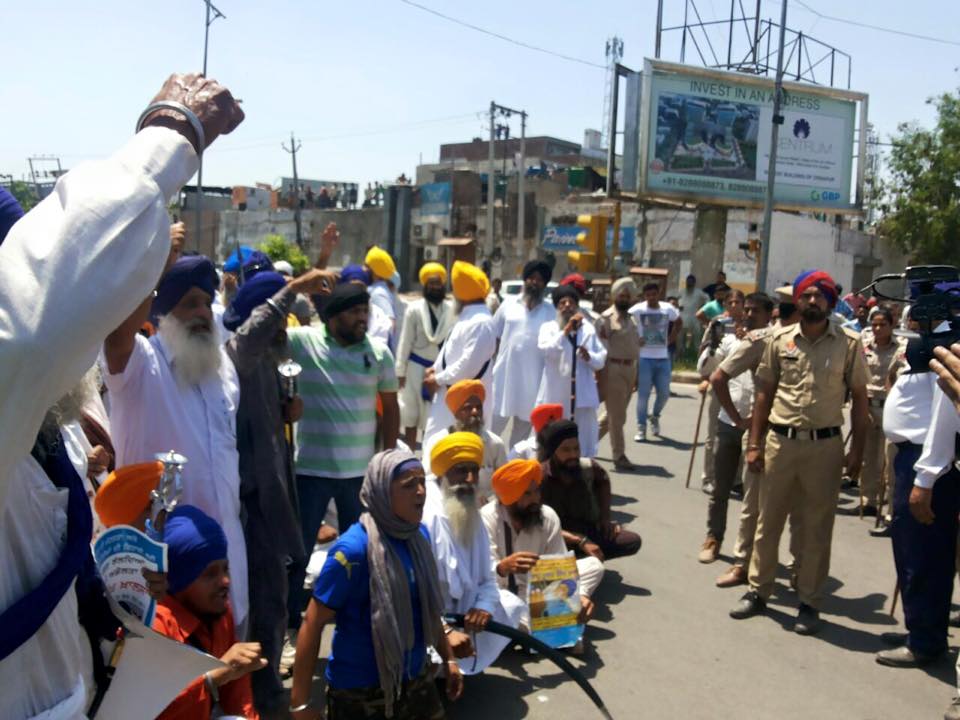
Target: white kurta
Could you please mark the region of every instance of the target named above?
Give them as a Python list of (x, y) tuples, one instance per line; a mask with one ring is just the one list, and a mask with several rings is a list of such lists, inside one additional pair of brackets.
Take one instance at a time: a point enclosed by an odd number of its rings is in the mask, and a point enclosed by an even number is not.
[[(405, 378), (405, 385), (398, 395), (402, 427), (424, 428), (429, 412), (429, 403), (422, 397), (422, 384), (426, 367), (410, 359), (411, 353), (431, 362), (436, 360), (442, 344), (449, 334), (455, 320), (452, 302), (446, 301), (432, 307), (424, 297), (407, 305), (396, 351), (396, 372), (398, 378)], [(433, 329), (430, 314), (431, 306), (437, 319), (437, 328)]]
[[(490, 613), (494, 621), (517, 628), (526, 610), (526, 604), (508, 591), (500, 591), (493, 573), (488, 535), (482, 520), (478, 518), (477, 530), (469, 547), (464, 547), (455, 538), (443, 510), (442, 493), (435, 481), (431, 480), (427, 482), (427, 493), (423, 522), (428, 529), (433, 547), (444, 598), (444, 612), (463, 614), (474, 608)], [(508, 638), (486, 632), (477, 635), (474, 641), (476, 656), (459, 660), (461, 671), (468, 675), (480, 673), (493, 663), (509, 642)]]
[(479, 379), (485, 386), (484, 418), (489, 418), (492, 402), (491, 380), (493, 372), (492, 358), (496, 350), (496, 341), (491, 316), (484, 303), (476, 303), (464, 307), (434, 365), (436, 379), (440, 387), (433, 400), (424, 432), (424, 437), (428, 437), (440, 429), (449, 427), (455, 419), (445, 403), (447, 388), (460, 380), (469, 379)]
[(504, 418), (515, 417), (527, 423), (536, 403), (538, 387), (543, 373), (543, 355), (537, 349), (538, 338), (542, 327), (556, 318), (556, 312), (551, 303), (542, 302), (529, 311), (521, 297), (512, 297), (503, 302), (494, 317), (494, 330), (500, 343), (493, 374), (493, 414)]
[(227, 536), (231, 583), (230, 592), (235, 620), (238, 626), (245, 622), (248, 606), (246, 546), (240, 520), (239, 477), (239, 457), (236, 444), (236, 415), (239, 402), (239, 385), (234, 364), (222, 348), (220, 373), (198, 385), (183, 386), (177, 379), (171, 364), (171, 354), (159, 334), (149, 339), (137, 334), (135, 347), (124, 372), (112, 375), (103, 362), (103, 377), (111, 398), (111, 420), (118, 467), (153, 460), (156, 454), (173, 449), (187, 458), (182, 477), (183, 487), (182, 503), (196, 506), (219, 522)]
[(537, 458), (537, 443), (535, 433), (530, 436), (514, 444), (508, 452), (508, 461), (519, 459), (529, 460)]
[[(599, 432), (597, 413), (599, 398), (594, 372), (601, 370), (606, 363), (607, 350), (600, 341), (593, 326), (583, 322), (576, 335), (576, 346), (586, 348), (590, 359), (586, 362), (577, 353), (576, 368), (576, 405), (573, 419), (577, 423), (581, 457), (594, 458), (598, 452)], [(555, 403), (563, 405), (569, 417), (573, 357), (573, 347), (555, 319), (541, 327), (538, 343), (539, 348), (545, 359), (543, 373), (536, 404)]]
[[(140, 304), (160, 277), (169, 249), (168, 199), (196, 170), (196, 156), (190, 144), (174, 131), (151, 127), (136, 135), (110, 159), (80, 165), (59, 179), (53, 193), (16, 224), (0, 248), (0, 414), (0, 585), (0, 612), (34, 589), (58, 561), (66, 526), (67, 492), (55, 488), (29, 453), (47, 408), (78, 382), (95, 361), (100, 342)], [(37, 633), (0, 663), (3, 716), (12, 720), (40, 716), (47, 720), (83, 717), (93, 686), (88, 638), (78, 622), (76, 595), (71, 587)]]
[[(478, 499), (482, 505), (493, 496), (492, 483), (492, 475), (496, 470), (507, 462), (507, 454), (505, 445), (501, 438), (484, 428), (483, 433), (484, 450), (483, 461), (480, 470), (477, 489)], [(443, 428), (424, 440), (422, 447), (423, 466), (429, 471), (430, 456), (433, 448), (440, 440), (450, 434), (449, 428)]]
[(384, 280), (378, 280), (368, 287), (370, 298), (370, 305), (379, 308), (389, 321), (390, 329), (389, 334), (388, 346), (392, 351), (396, 346), (398, 319), (394, 296)]
[(389, 345), (393, 325), (391, 320), (379, 306), (371, 304), (369, 308), (367, 335), (379, 339), (385, 344)]

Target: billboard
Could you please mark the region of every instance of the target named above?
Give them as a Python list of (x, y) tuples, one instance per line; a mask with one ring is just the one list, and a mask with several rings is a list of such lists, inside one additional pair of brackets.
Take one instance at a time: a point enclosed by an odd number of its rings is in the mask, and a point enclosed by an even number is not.
[[(644, 73), (640, 153), (640, 194), (743, 207), (762, 207), (768, 176), (774, 93), (773, 79), (646, 60)], [(847, 91), (785, 82), (781, 113), (784, 119), (779, 131), (774, 196), (775, 208), (846, 212), (859, 210), (862, 204), (863, 142), (854, 151), (859, 108), (859, 127), (865, 127), (867, 95)], [(861, 158), (854, 170), (854, 156)]]
[(450, 214), (451, 198), (451, 182), (440, 182), (421, 185), (418, 187), (421, 217), (428, 216), (435, 216), (446, 221)]
[[(545, 250), (556, 252), (565, 252), (573, 250), (582, 250), (577, 241), (577, 235), (585, 230), (581, 226), (548, 225), (542, 228), (541, 237), (541, 247)], [(633, 253), (635, 246), (636, 228), (631, 225), (621, 225), (620, 234), (619, 253)], [(608, 252), (612, 251), (613, 228), (611, 223), (607, 230), (606, 247)]]

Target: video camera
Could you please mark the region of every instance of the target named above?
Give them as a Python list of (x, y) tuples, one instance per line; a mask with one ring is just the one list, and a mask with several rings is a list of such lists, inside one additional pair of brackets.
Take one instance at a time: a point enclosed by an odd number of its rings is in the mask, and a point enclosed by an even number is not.
[[(947, 347), (960, 340), (960, 285), (955, 289), (943, 290), (941, 285), (960, 283), (960, 275), (956, 267), (945, 265), (910, 266), (902, 273), (881, 275), (860, 291), (872, 290), (874, 296), (883, 299), (910, 304), (910, 320), (919, 324), (919, 332), (912, 330), (896, 330), (895, 334), (908, 339), (907, 358), (911, 371), (915, 373), (928, 371), (935, 347)], [(903, 282), (901, 294), (907, 297), (897, 297), (880, 291), (877, 286), (881, 283), (898, 280)]]

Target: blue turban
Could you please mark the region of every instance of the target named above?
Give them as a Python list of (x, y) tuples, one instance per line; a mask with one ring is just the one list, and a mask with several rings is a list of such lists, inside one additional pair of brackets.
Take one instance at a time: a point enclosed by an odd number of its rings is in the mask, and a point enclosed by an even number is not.
[(373, 282), (371, 271), (367, 268), (358, 264), (353, 264), (345, 267), (341, 270), (339, 283), (346, 283), (359, 280), (368, 286)]
[(223, 316), (223, 324), (229, 331), (234, 331), (242, 325), (250, 316), (254, 309), (263, 304), (280, 290), (286, 286), (286, 282), (283, 276), (273, 271), (263, 271), (258, 273), (241, 286)]
[(224, 532), (219, 523), (195, 506), (181, 505), (168, 515), (164, 525), (163, 540), (168, 546), (168, 590), (170, 594), (175, 594), (185, 589), (197, 579), (212, 562), (227, 559), (227, 540)]
[(0, 186), (0, 245), (12, 227), (24, 214), (23, 209), (13, 195), (4, 188)]
[(158, 318), (169, 313), (189, 290), (196, 287), (201, 289), (213, 298), (216, 290), (217, 277), (215, 269), (212, 263), (207, 257), (200, 255), (180, 257), (175, 264), (161, 277), (151, 309), (152, 318)]
[(243, 264), (242, 280), (245, 282), (250, 280), (259, 273), (266, 271), (272, 272), (274, 269), (273, 263), (267, 255), (258, 250), (253, 250)]
[(242, 265), (247, 263), (254, 251), (250, 246), (240, 246), (239, 249), (234, 249), (227, 257), (223, 265), (223, 271), (238, 274)]

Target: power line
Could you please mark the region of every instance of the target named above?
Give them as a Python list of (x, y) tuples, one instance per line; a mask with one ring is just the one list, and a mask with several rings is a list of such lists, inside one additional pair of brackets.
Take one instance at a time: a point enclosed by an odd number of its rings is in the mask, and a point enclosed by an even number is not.
[(521, 47), (538, 52), (599, 69), (606, 69), (606, 66), (583, 59), (559, 53), (524, 42), (486, 29), (450, 16), (410, 0), (399, 0), (403, 3), (456, 24)]
[(960, 46), (960, 41), (956, 41), (943, 38), (894, 29), (825, 14), (811, 7), (802, 0), (796, 0), (797, 4), (816, 16), (820, 19), (836, 22), (906, 37), (949, 45)]

